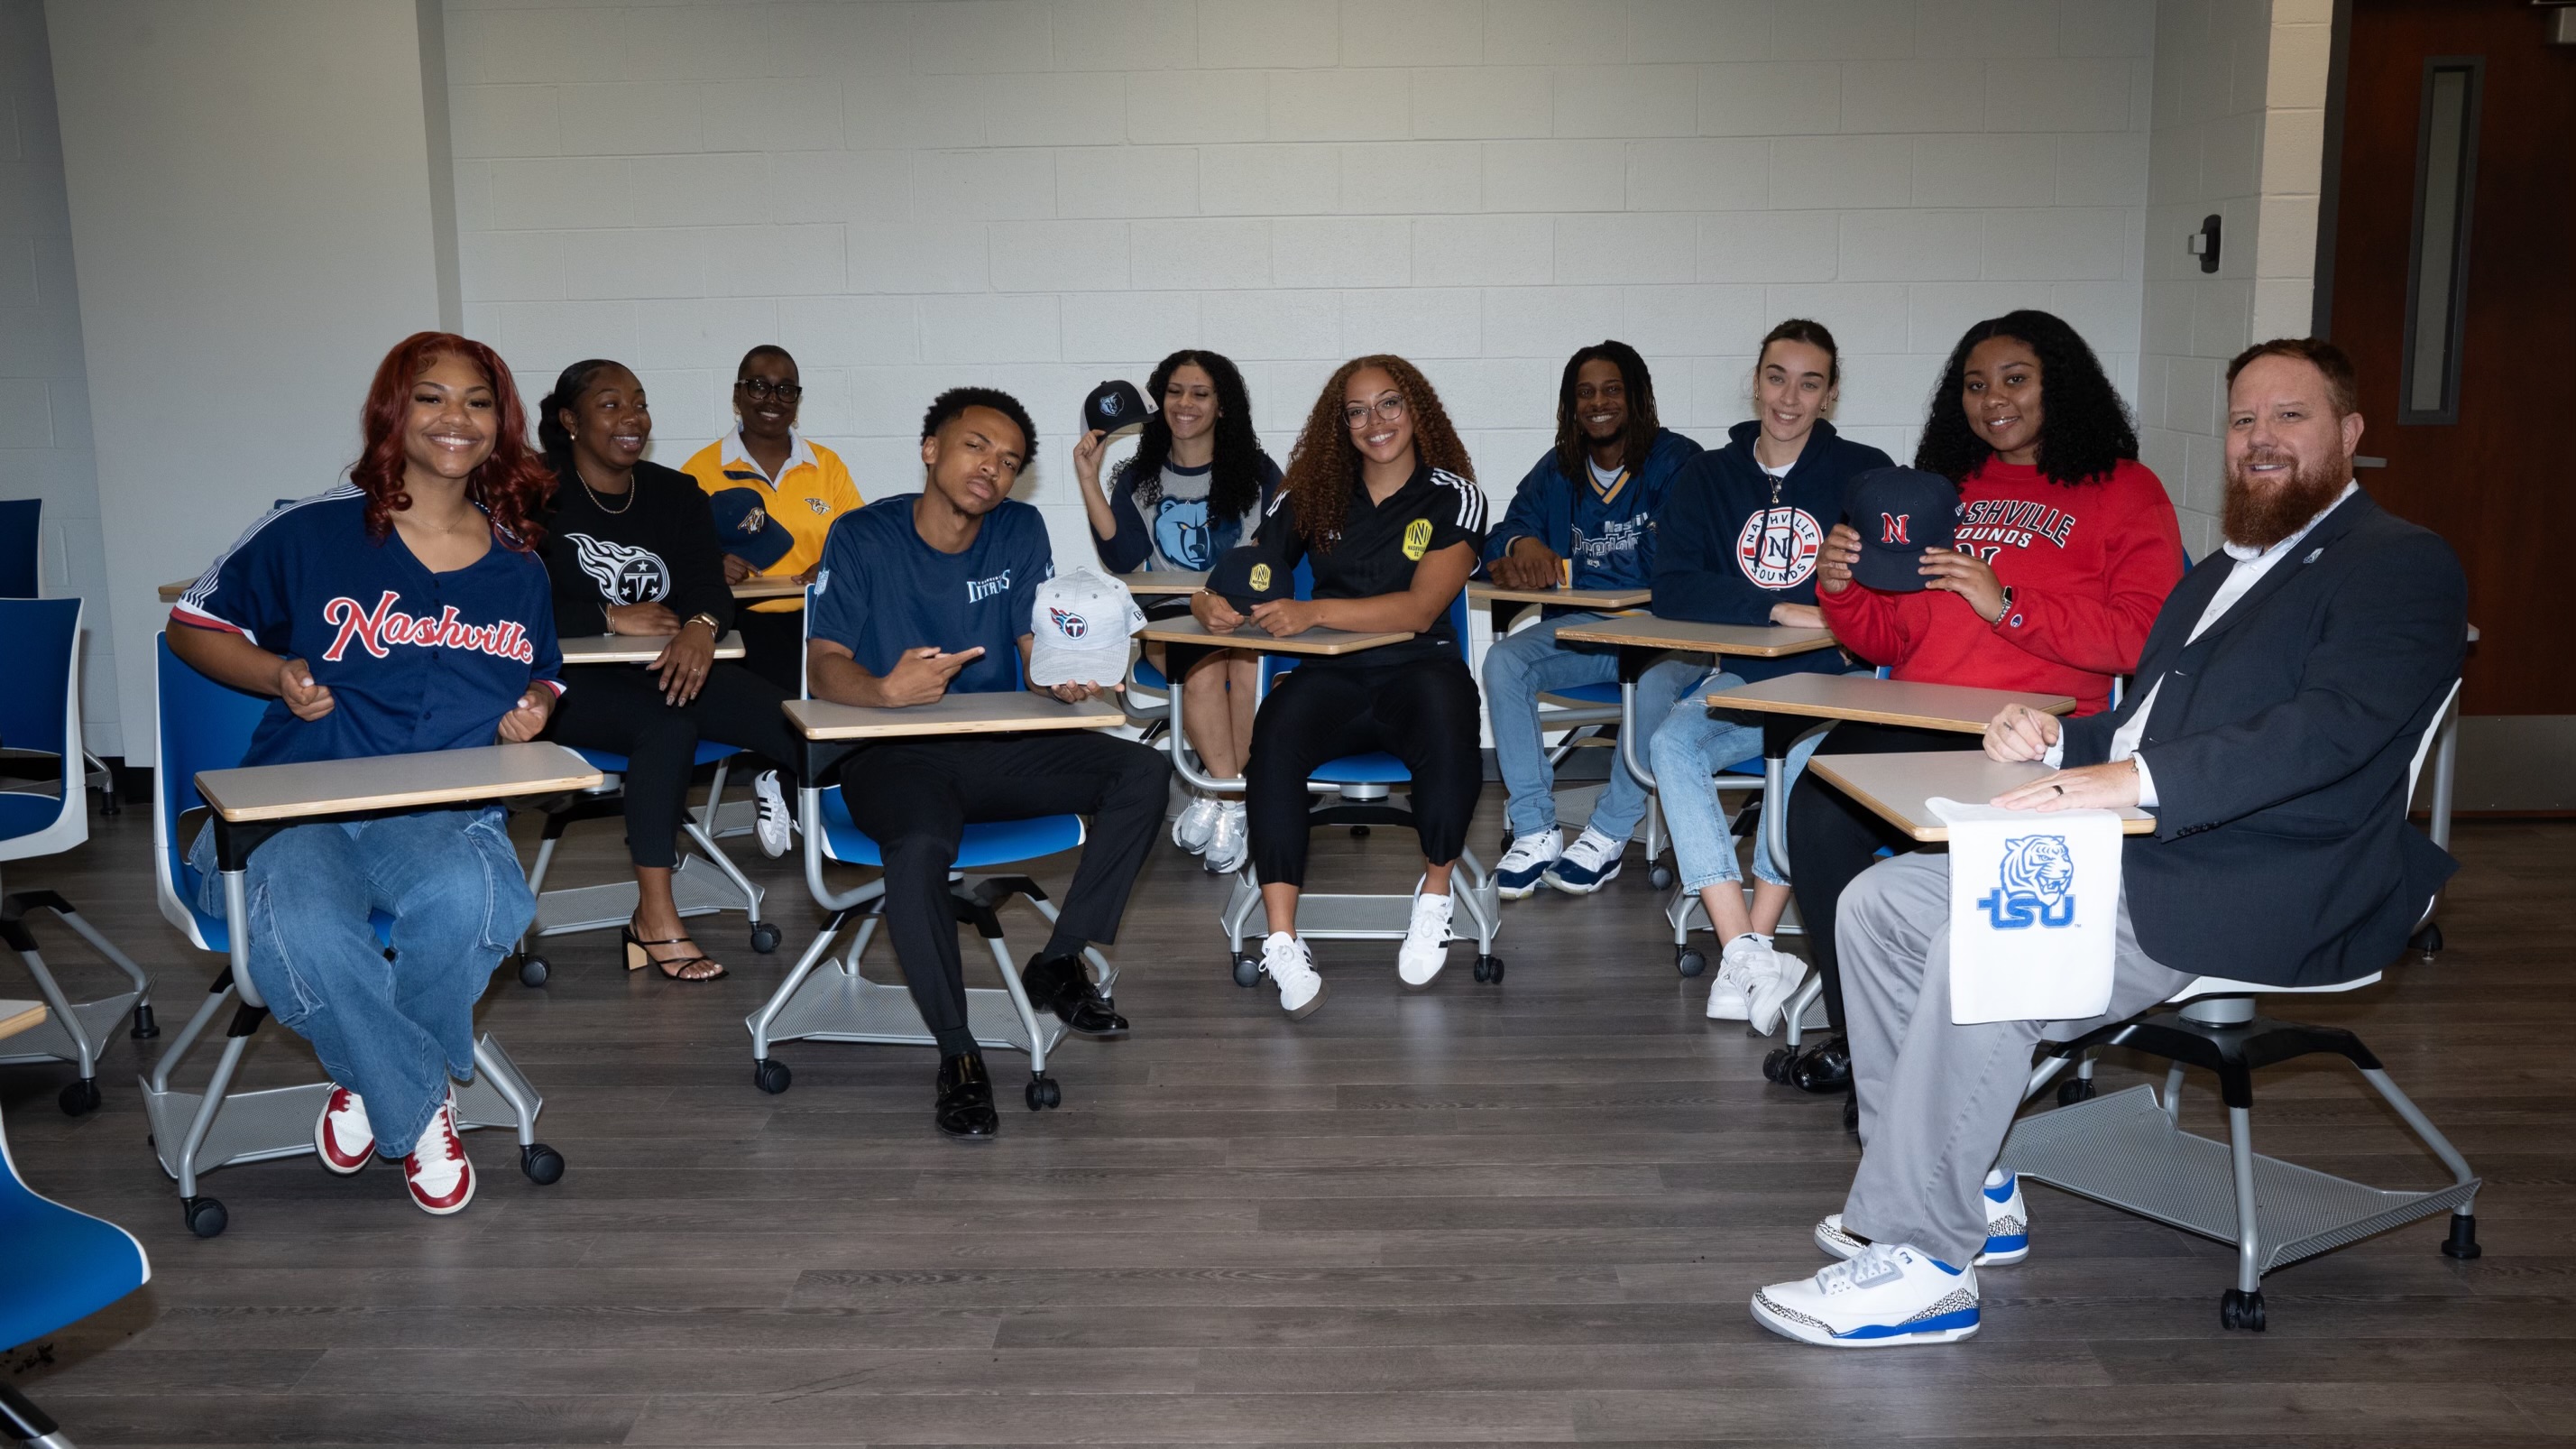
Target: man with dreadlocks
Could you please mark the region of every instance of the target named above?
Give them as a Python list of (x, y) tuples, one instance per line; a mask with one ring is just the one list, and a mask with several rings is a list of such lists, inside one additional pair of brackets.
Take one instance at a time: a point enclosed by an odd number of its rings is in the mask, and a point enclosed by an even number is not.
[[(1555, 444), (1521, 481), (1506, 516), (1488, 536), (1484, 552), (1489, 576), (1508, 587), (1640, 588), (1649, 586), (1654, 570), (1656, 523), (1672, 478), (1703, 450), (1697, 442), (1660, 427), (1648, 365), (1632, 347), (1615, 339), (1579, 349), (1564, 366), (1558, 400)], [(1620, 855), (1645, 812), (1645, 787), (1618, 761), (1586, 828), (1571, 850), (1563, 849), (1538, 711), (1540, 694), (1617, 679), (1616, 651), (1558, 643), (1559, 629), (1601, 616), (1552, 606), (1537, 623), (1493, 642), (1483, 664), (1483, 680), (1513, 842), (1495, 874), (1504, 899), (1525, 898), (1545, 882), (1569, 893), (1590, 894), (1618, 873)]]

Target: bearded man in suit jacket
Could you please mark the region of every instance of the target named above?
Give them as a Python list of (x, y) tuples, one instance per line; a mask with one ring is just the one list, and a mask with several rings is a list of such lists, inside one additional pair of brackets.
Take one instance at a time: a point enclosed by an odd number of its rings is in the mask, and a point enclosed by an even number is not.
[(2019, 1184), (1991, 1168), (2018, 1107), (2038, 1040), (2067, 1040), (2146, 1010), (2203, 973), (2287, 987), (2328, 984), (2376, 972), (2394, 958), (2456, 862), (2405, 821), (2406, 791), (2419, 741), (2447, 700), (2465, 649), (2465, 577), (2441, 538), (2384, 512), (2353, 482), (2352, 459), (2363, 430), (2349, 359), (2321, 339), (2282, 339), (2250, 347), (2229, 365), (2223, 550), (2191, 571), (2164, 603), (2121, 708), (2073, 722), (2013, 705), (1989, 725), (1985, 749), (1999, 761), (2043, 761), (2055, 771), (1994, 801), (2036, 811), (2137, 806), (2157, 816), (2153, 834), (2126, 838), (2111, 1006), (2092, 1022), (1952, 1024), (1949, 1009), (1949, 865), (1946, 854), (1919, 852), (1879, 862), (1842, 896), (1837, 928), (1865, 1153), (1843, 1212), (1818, 1225), (1817, 1243), (1845, 1262), (1753, 1296), (1755, 1319), (1784, 1336), (1837, 1347), (1957, 1341), (1978, 1328), (1976, 1265), (2019, 1261), (2030, 1249)]

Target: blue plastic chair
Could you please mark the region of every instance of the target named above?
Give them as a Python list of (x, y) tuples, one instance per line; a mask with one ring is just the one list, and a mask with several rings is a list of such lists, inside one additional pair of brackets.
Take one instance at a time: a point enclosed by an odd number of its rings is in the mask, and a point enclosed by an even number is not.
[[(134, 1236), (113, 1223), (55, 1202), (35, 1192), (21, 1177), (0, 1125), (0, 1343), (27, 1344), (69, 1326), (114, 1303), (150, 1280), (149, 1258)], [(70, 1443), (53, 1420), (5, 1380), (0, 1380), (0, 1438), (69, 1449)]]
[[(50, 1011), (45, 1023), (0, 1043), (0, 1063), (58, 1060), (73, 1063), (78, 1073), (57, 1098), (65, 1113), (79, 1117), (101, 1101), (95, 1070), (102, 1045), (130, 1010), (134, 1038), (158, 1036), (150, 1003), (150, 981), (144, 970), (86, 921), (69, 901), (47, 889), (0, 894), (0, 940), (19, 956)], [(0, 599), (0, 693), (0, 740), (17, 749), (50, 756), (66, 766), (82, 759), (77, 646), (84, 603), (72, 600)], [(74, 849), (87, 840), (87, 797), (76, 766), (63, 770), (52, 796), (18, 789), (0, 793), (0, 863), (56, 855)], [(51, 912), (131, 981), (131, 990), (77, 1003), (68, 1000), (42, 956), (25, 917), (38, 910)]]
[[(845, 742), (807, 742), (798, 805), (805, 878), (813, 898), (831, 917), (773, 995), (744, 1022), (752, 1040), (755, 1085), (764, 1093), (783, 1093), (793, 1083), (790, 1067), (771, 1053), (778, 1042), (806, 1040), (912, 1045), (934, 1044), (905, 985), (873, 982), (861, 974), (862, 957), (882, 921), (882, 879), (835, 892), (823, 878), (826, 863), (882, 869), (880, 845), (854, 823), (840, 785), (820, 785), (852, 748)], [(1076, 848), (1087, 838), (1081, 816), (1059, 814), (965, 825), (950, 875), (956, 919), (974, 925), (994, 958), (1003, 987), (968, 989), (969, 1024), (980, 1047), (1025, 1051), (1032, 1064), (1024, 1099), (1032, 1112), (1061, 1105), (1061, 1087), (1045, 1072), (1048, 1056), (1067, 1033), (1060, 1021), (1040, 1021), (1026, 994), (997, 913), (1013, 896), (1023, 897), (1052, 926), (1059, 912), (1033, 879), (1018, 875), (971, 876), (966, 873), (1001, 869)], [(1110, 1000), (1118, 972), (1095, 947), (1084, 949), (1104, 1001)], [(830, 949), (854, 917), (859, 926), (845, 955), (833, 962)], [(814, 617), (814, 589), (808, 587), (804, 620)]]

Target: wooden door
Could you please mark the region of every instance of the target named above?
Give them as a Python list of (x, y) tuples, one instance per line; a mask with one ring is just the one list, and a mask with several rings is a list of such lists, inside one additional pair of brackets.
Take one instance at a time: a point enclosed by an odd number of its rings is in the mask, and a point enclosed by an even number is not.
[(2335, 177), (2327, 333), (2350, 353), (2361, 376), (2362, 454), (2386, 461), (2358, 476), (2379, 503), (2449, 539), (2468, 570), (2470, 617), (2483, 634), (2467, 671), (2461, 709), (2468, 715), (2576, 715), (2576, 455), (2576, 47), (2546, 43), (2548, 12), (2523, 0), (2351, 0), (2343, 74), (2340, 158), (2328, 150)]

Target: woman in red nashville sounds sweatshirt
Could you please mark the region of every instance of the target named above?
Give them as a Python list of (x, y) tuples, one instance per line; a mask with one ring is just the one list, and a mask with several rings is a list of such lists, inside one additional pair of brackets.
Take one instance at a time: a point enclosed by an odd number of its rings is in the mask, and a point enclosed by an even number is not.
[[(1956, 550), (1926, 552), (1923, 593), (1883, 593), (1856, 583), (1849, 570), (1861, 540), (1847, 522), (1828, 534), (1819, 571), (1818, 604), (1841, 646), (1901, 679), (2073, 696), (2080, 716), (2107, 708), (2112, 678), (2133, 669), (2160, 605), (2185, 570), (2174, 507), (2156, 475), (2136, 461), (2137, 440), (2125, 408), (2089, 346), (2064, 321), (2046, 312), (2018, 311), (1972, 326), (1953, 351), (1934, 394), (1914, 465), (1949, 478), (1961, 488)], [(1805, 777), (1791, 792), (1788, 819), (1793, 888), (1820, 973), (1834, 1030), (1831, 1038), (1773, 1066), (1768, 1074), (1813, 1092), (1846, 1091), (1850, 1079), (1833, 934), (1836, 900), (1882, 845), (1909, 850), (1911, 843), (1839, 791)], [(1847, 722), (1826, 737), (1819, 754), (1975, 748), (1974, 737)]]

